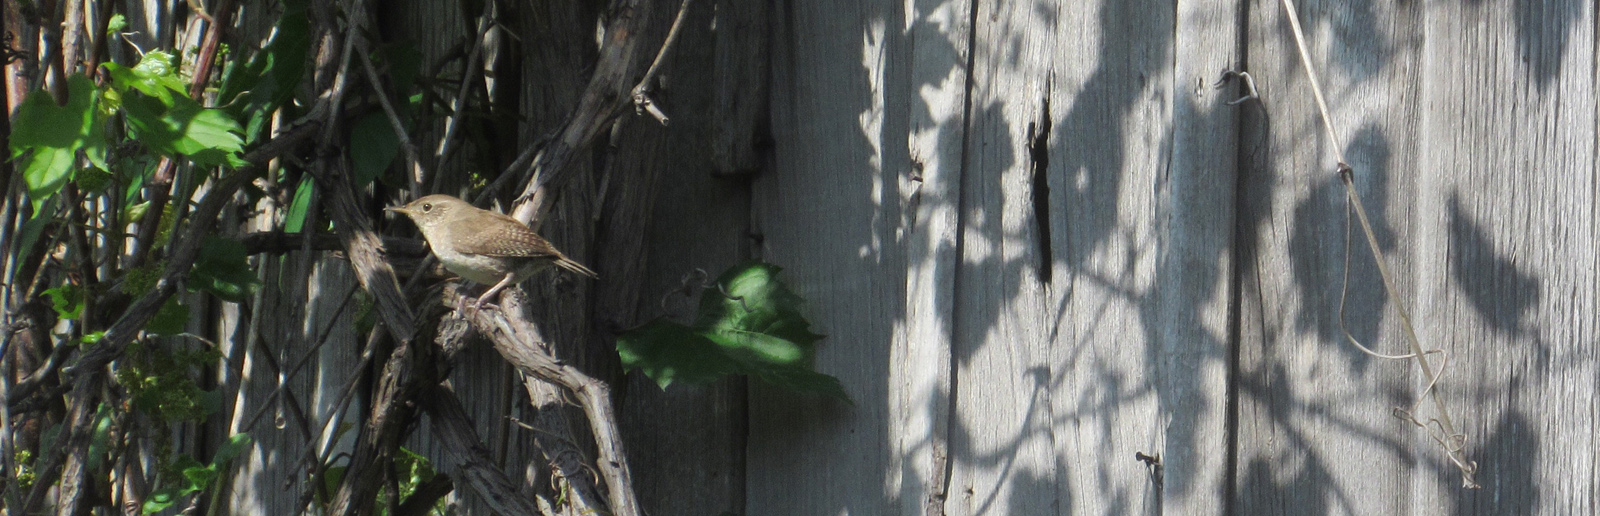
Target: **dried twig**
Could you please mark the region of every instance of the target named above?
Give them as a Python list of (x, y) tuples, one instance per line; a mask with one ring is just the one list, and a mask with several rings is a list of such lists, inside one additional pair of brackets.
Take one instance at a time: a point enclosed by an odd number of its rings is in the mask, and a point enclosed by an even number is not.
[(654, 89), (653, 85), (666, 56), (673, 47), (675, 43), (693, 0), (683, 0), (679, 10), (666, 38), (649, 68), (632, 91), (631, 97), (637, 109), (648, 112), (663, 125), (668, 125), (669, 119), (649, 95)]
[[(446, 161), (454, 147), (455, 137), (465, 119), (463, 112), (466, 107), (466, 100), (471, 92), (471, 87), (482, 73), (482, 68), (479, 64), (488, 31), (496, 25), (493, 18), (495, 2), (484, 2), (484, 11), (478, 21), (479, 26), (462, 70), (462, 78), (455, 97), (452, 101), (451, 114), (447, 119), (444, 134), (441, 138), (434, 156), (434, 168), (436, 172), (444, 169)], [(437, 174), (434, 182), (437, 187), (438, 179)]]
[(408, 186), (413, 198), (421, 197), (421, 186), (427, 173), (420, 159), (418, 151), (396, 109), (391, 102), (381, 79), (369, 56), (369, 51), (365, 42), (358, 42), (359, 55), (363, 68), (377, 98), (399, 142), (411, 169), (408, 175)]
[[(1291, 0), (1280, 0), (1293, 32), (1299, 55), (1306, 71), (1327, 137), (1338, 157), (1338, 173), (1346, 191), (1347, 202), (1353, 210), (1362, 229), (1387, 294), (1393, 301), (1402, 324), (1402, 328), (1412, 351), (1409, 355), (1389, 356), (1371, 353), (1382, 358), (1414, 358), (1428, 380), (1428, 389), (1423, 393), (1434, 401), (1438, 416), (1435, 421), (1444, 437), (1433, 436), (1444, 448), (1450, 461), (1458, 467), (1463, 477), (1463, 486), (1467, 488), (1480, 488), (1474, 479), (1477, 463), (1467, 458), (1463, 452), (1466, 437), (1455, 430), (1446, 406), (1433, 386), (1437, 384), (1442, 368), (1437, 372), (1428, 361), (1428, 354), (1443, 351), (1424, 351), (1416, 334), (1409, 314), (1402, 303), (1394, 279), (1385, 262), (1367, 214), (1353, 183), (1353, 171), (1343, 155), (1343, 148), (1339, 140), (1298, 19), (1298, 15)], [(1407, 413), (1405, 418), (1416, 424), (1416, 419)], [(1356, 341), (1346, 333), (1351, 343)], [(1341, 294), (1341, 313), (1344, 298)], [(1371, 352), (1358, 344), (1364, 351)]]
[(632, 87), (638, 83), (631, 78), (643, 61), (643, 40), (659, 2), (644, 0), (619, 1), (616, 7), (617, 16), (610, 22), (595, 70), (580, 99), (578, 106), (564, 122), (556, 137), (536, 155), (532, 163), (531, 178), (519, 196), (510, 215), (525, 223), (543, 219), (550, 208), (548, 187), (562, 184), (566, 179), (568, 166), (579, 150), (590, 146), (610, 125), (631, 101)]

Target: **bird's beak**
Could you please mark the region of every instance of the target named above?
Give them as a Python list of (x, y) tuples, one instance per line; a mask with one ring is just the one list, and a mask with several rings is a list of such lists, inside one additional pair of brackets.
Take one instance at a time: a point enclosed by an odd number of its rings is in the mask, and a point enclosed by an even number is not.
[(403, 214), (410, 215), (411, 211), (403, 206), (393, 206), (389, 207), (385, 207), (385, 211), (395, 212)]

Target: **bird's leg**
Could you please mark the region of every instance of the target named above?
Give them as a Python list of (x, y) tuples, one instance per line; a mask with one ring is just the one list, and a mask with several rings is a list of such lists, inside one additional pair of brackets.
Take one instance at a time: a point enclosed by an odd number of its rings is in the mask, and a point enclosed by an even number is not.
[(475, 307), (481, 309), (487, 300), (508, 286), (513, 282), (515, 275), (515, 271), (507, 273), (503, 279), (483, 294), (476, 300)]

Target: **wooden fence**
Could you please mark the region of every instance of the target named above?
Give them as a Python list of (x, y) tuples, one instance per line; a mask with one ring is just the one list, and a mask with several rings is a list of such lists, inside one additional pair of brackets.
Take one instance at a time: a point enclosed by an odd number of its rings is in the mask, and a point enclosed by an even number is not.
[[(743, 379), (663, 391), (637, 373), (628, 378), (620, 407), (630, 462), (648, 515), (1436, 514), (1590, 514), (1600, 510), (1597, 277), (1600, 268), (1600, 64), (1595, 3), (1573, 0), (1296, 1), (1339, 144), (1327, 137), (1280, 0), (782, 1), (701, 0), (692, 4), (661, 91), (670, 126), (627, 114), (611, 157), (612, 184), (655, 188), (642, 205), (612, 206), (593, 190), (563, 199), (557, 242), (601, 241), (575, 253), (643, 278), (637, 285), (539, 291), (588, 308), (541, 308), (542, 317), (598, 320), (562, 335), (585, 345), (581, 359), (603, 361), (610, 342), (603, 330), (692, 312), (692, 301), (674, 293), (697, 268), (714, 274), (751, 257), (779, 264), (821, 334), (816, 369), (838, 377), (856, 403), (795, 394)], [(310, 435), (294, 430), (325, 415), (358, 362), (352, 272), (339, 258), (293, 253), (261, 262), (263, 276), (299, 275), (306, 286), (272, 291), (250, 310), (222, 304), (213, 315), (232, 365), (218, 380), (243, 391), (230, 419), (192, 429), (201, 441), (248, 430), (259, 442), (219, 503), (237, 514), (286, 514), (295, 510)], [(539, 31), (595, 15), (588, 3), (534, 3), (504, 8), (507, 55), (485, 56), (505, 88), (531, 101), (515, 141), (526, 146), (553, 129), (576, 101), (596, 56)], [(515, 373), (487, 346), (468, 350), (453, 367), (451, 383), (506, 472), (532, 479), (545, 468), (529, 434), (506, 417), (532, 418)], [(1438, 385), (1483, 488), (1468, 491), (1434, 435), (1394, 414), (1417, 405), (1428, 383), (1412, 361), (1376, 359), (1349, 345), (1345, 335), (1391, 355), (1408, 352), (1396, 308), (1411, 310), (1422, 345), (1443, 348), (1448, 364)], [(455, 4), (403, 0), (380, 12), (383, 30), (413, 38), (424, 62), (439, 62), (474, 24)], [(1359, 227), (1353, 232), (1335, 156), (1343, 152), (1401, 297), (1387, 295)], [(304, 415), (273, 404), (279, 362), (315, 351), (315, 372), (294, 380)], [(580, 223), (601, 210), (631, 210), (648, 228), (632, 242)], [(422, 419), (407, 444), (449, 473), (455, 466)], [(243, 33), (265, 35), (275, 11), (243, 14)], [(456, 510), (479, 515), (486, 508), (458, 484)], [(1260, 96), (1235, 103), (1248, 89), (1224, 71), (1248, 71)], [(1416, 418), (1437, 417), (1425, 403)]]

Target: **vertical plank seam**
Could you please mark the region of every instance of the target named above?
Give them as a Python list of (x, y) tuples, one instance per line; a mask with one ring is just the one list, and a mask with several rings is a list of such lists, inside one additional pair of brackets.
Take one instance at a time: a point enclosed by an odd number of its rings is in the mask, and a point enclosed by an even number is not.
[[(1244, 281), (1243, 251), (1246, 234), (1242, 227), (1249, 219), (1245, 209), (1248, 199), (1246, 195), (1247, 168), (1249, 163), (1249, 151), (1245, 142), (1245, 117), (1236, 115), (1233, 119), (1235, 146), (1235, 187), (1233, 204), (1234, 218), (1231, 246), (1233, 257), (1229, 264), (1229, 298), (1227, 312), (1226, 354), (1228, 365), (1225, 381), (1226, 399), (1224, 428), (1225, 450), (1222, 490), (1223, 514), (1237, 514), (1239, 498), (1237, 491), (1239, 459), (1239, 419), (1242, 335), (1242, 293)], [(1235, 54), (1238, 60), (1235, 67), (1242, 72), (1249, 69), (1249, 1), (1239, 1), (1237, 5)], [(1238, 109), (1243, 110), (1249, 103), (1240, 105)]]
[(961, 151), (959, 165), (954, 176), (947, 182), (954, 191), (957, 207), (954, 252), (956, 262), (952, 270), (953, 290), (950, 303), (950, 321), (947, 340), (951, 358), (946, 366), (949, 384), (944, 415), (943, 434), (935, 439), (943, 446), (936, 446), (934, 459), (941, 476), (937, 479), (938, 493), (928, 493), (925, 503), (925, 515), (930, 516), (942, 516), (946, 514), (945, 504), (949, 502), (955, 459), (950, 453), (950, 441), (955, 420), (960, 382), (956, 349), (960, 333), (960, 318), (955, 316), (962, 308), (962, 286), (966, 228), (968, 223), (966, 195), (964, 185), (971, 161), (973, 99), (976, 81), (974, 72), (980, 0), (971, 0), (969, 5), (961, 121)]

